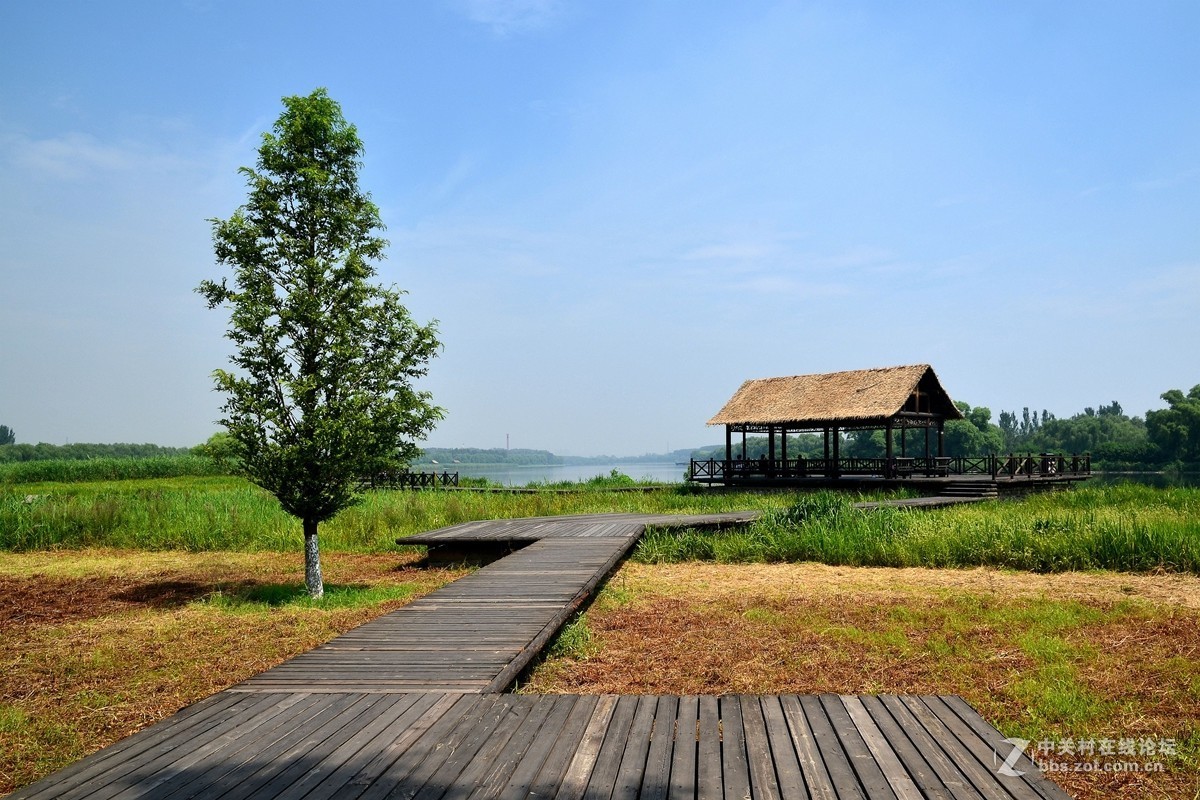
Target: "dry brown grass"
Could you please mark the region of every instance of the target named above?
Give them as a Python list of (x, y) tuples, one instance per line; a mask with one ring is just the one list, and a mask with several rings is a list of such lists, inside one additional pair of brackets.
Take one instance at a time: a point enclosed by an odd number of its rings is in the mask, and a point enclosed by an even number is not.
[[(289, 606), (234, 609), (200, 601), (218, 592), (233, 596), (267, 584), (303, 584), (302, 557), (298, 554), (87, 552), (0, 554), (0, 793), (10, 791), (163, 718), (189, 704), (251, 676), (408, 601), (394, 599), (362, 607), (329, 609)], [(418, 597), (462, 573), (413, 568), (414, 556), (329, 554), (322, 558), (327, 583), (362, 586), (410, 585)]]
[(1007, 734), (1033, 739), (1152, 737), (1177, 739), (1182, 753), (1162, 774), (1076, 774), (1055, 776), (1072, 794), (1085, 798), (1110, 796), (1117, 791), (1131, 798), (1194, 797), (1200, 789), (1196, 749), (1200, 739), (1200, 578), (1174, 575), (1074, 574), (1044, 576), (988, 570), (859, 569), (808, 565), (733, 566), (705, 564), (657, 566), (629, 563), (611, 580), (605, 593), (585, 616), (594, 644), (586, 657), (548, 659), (534, 673), (524, 691), (602, 693), (958, 693)]

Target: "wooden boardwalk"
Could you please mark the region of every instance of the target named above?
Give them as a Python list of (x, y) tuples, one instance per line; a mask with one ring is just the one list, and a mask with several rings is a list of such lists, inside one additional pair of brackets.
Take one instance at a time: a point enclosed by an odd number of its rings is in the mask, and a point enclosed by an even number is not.
[(233, 687), (230, 691), (404, 692), (415, 691), (497, 692), (506, 690), (566, 621), (576, 612), (634, 542), (632, 537), (610, 537), (579, 540), (546, 539), (532, 544), (394, 612), (356, 628), (315, 649)]
[(321, 798), (500, 799), (552, 798), (791, 798), (920, 800), (924, 798), (1003, 798), (1007, 800), (1056, 800), (1067, 795), (1040, 776), (1027, 758), (1014, 765), (1025, 776), (1004, 776), (995, 769), (1012, 748), (966, 704), (956, 697), (758, 696), (620, 696), (321, 693), (225, 693), (200, 702), (138, 736), (131, 737), (13, 795), (22, 800), (163, 798), (317, 800)]
[(405, 544), (435, 545), (450, 542), (535, 541), (550, 538), (637, 538), (647, 526), (683, 527), (717, 527), (741, 524), (755, 520), (760, 516), (759, 512), (748, 511), (701, 515), (658, 515), (613, 513), (492, 520), (463, 523), (407, 537), (399, 541)]
[(182, 711), (11, 795), (22, 800), (58, 798), (182, 800), (186, 798), (402, 798), (406, 800), (582, 798), (821, 798), (1058, 800), (1067, 796), (1022, 756), (1012, 777), (997, 772), (1013, 747), (958, 697), (837, 696), (534, 696), (502, 694), (612, 570), (648, 524), (729, 524), (746, 516), (658, 517), (592, 515), (580, 517), (471, 523), (406, 539), (529, 542), (523, 548), (427, 596)]

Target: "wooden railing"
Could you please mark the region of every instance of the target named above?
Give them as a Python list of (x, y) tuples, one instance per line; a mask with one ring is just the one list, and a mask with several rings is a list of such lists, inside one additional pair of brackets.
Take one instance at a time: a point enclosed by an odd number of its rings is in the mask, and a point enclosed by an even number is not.
[(375, 489), (410, 489), (458, 487), (459, 483), (459, 473), (450, 473), (445, 471), (437, 473), (397, 471), (383, 473), (373, 476), (360, 478), (356, 487), (358, 491), (365, 491)]
[(774, 479), (851, 476), (877, 476), (886, 478), (943, 477), (958, 475), (979, 475), (994, 478), (1049, 478), (1058, 476), (1091, 474), (1090, 455), (1034, 454), (1016, 455), (1010, 454), (1006, 456), (993, 455), (972, 457), (915, 457), (826, 459), (822, 458), (774, 459), (723, 459), (691, 460), (688, 475), (690, 481), (704, 483), (735, 483), (748, 479)]

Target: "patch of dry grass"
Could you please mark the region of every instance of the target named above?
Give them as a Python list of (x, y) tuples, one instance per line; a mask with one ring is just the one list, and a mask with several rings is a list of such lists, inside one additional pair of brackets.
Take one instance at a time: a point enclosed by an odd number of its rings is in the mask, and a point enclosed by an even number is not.
[[(256, 589), (277, 584), (303, 584), (303, 566), (300, 554), (84, 551), (63, 553), (0, 554), (0, 793), (9, 792), (167, 716), (189, 704), (258, 673), (448, 582), (462, 572), (415, 568), (415, 556), (330, 554), (322, 558), (327, 584), (360, 588), (368, 599), (339, 608), (314, 608), (299, 604), (249, 603), (237, 606), (207, 602), (211, 597), (253, 596)], [(401, 594), (377, 602), (367, 590), (380, 587), (403, 588)]]
[(602, 693), (907, 693), (960, 694), (1007, 735), (1035, 740), (1144, 737), (1176, 739), (1180, 751), (1162, 774), (1088, 773), (1055, 776), (1074, 796), (1106, 797), (1118, 791), (1131, 798), (1194, 797), (1200, 788), (1200, 577), (1065, 573), (1049, 576), (981, 569), (943, 570), (830, 567), (810, 564), (739, 566), (707, 564), (650, 565), (626, 563), (582, 621), (591, 638), (585, 657), (548, 658), (534, 673), (523, 691)]

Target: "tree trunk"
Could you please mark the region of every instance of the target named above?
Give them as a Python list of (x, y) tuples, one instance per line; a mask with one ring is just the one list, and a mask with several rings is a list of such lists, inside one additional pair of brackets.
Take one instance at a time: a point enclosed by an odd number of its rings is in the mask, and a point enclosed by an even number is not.
[(318, 525), (317, 521), (304, 520), (303, 525), (305, 544), (305, 576), (307, 591), (312, 599), (320, 599), (323, 595), (323, 581), (321, 572), (319, 548), (317, 531)]

